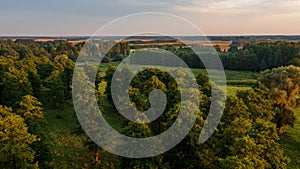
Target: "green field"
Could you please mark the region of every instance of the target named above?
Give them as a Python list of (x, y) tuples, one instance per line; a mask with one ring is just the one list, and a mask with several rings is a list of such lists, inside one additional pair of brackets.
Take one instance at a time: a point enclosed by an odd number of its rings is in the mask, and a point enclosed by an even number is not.
[[(250, 88), (257, 80), (258, 74), (257, 72), (239, 71), (225, 70), (226, 81), (227, 85), (227, 95), (235, 95), (238, 90), (245, 90), (250, 89)], [(114, 62), (112, 63), (108, 63), (100, 64), (100, 70), (101, 72), (105, 72), (109, 66), (110, 64), (114, 66), (118, 66), (118, 62)], [(191, 69), (191, 70), (194, 74), (196, 76), (201, 72), (205, 72), (205, 69)], [(218, 77), (211, 77), (215, 79), (213, 80), (218, 80)], [(106, 73), (102, 73), (103, 75)]]

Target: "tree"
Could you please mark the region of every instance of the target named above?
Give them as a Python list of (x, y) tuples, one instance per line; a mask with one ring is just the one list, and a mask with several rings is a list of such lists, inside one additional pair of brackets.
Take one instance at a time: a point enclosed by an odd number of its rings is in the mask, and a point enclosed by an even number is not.
[[(3, 96), (4, 94), (4, 85), (3, 83), (5, 71), (6, 73), (10, 64), (11, 65), (13, 64), (15, 60), (11, 59), (9, 59), (9, 57), (0, 56), (0, 95)], [(4, 103), (6, 100), (6, 98), (2, 97), (0, 97), (0, 104), (4, 104)], [(0, 48), (1, 50), (1, 46), (0, 44)]]
[(40, 75), (38, 73), (37, 66), (35, 62), (37, 59), (36, 57), (33, 57), (29, 58), (25, 58), (20, 61), (21, 62), (16, 62), (16, 66), (21, 68), (22, 69), (27, 72), (29, 81), (30, 81), (32, 88), (32, 93), (35, 97), (39, 97), (37, 96), (40, 95), (41, 83)]
[(11, 65), (8, 69), (8, 71), (4, 73), (3, 84), (3, 101), (5, 105), (10, 106), (15, 106), (17, 101), (18, 101), (23, 97), (21, 96), (27, 95), (32, 93), (32, 88), (31, 83), (28, 78), (28, 73), (25, 71), (21, 69), (18, 70), (16, 67), (12, 66)]
[(35, 62), (38, 75), (39, 73), (40, 78), (42, 81), (42, 82), (48, 78), (51, 75), (51, 71), (52, 72), (54, 68), (54, 64), (53, 63), (48, 57), (44, 56), (42, 57), (40, 57), (35, 60)]
[[(99, 133), (97, 122), (95, 119), (99, 118), (99, 117), (97, 113), (91, 113), (96, 109), (94, 108), (99, 108), (97, 105), (93, 104), (93, 97), (91, 97), (95, 92), (95, 84), (90, 81), (88, 75), (85, 74), (85, 71), (79, 69), (74, 72), (73, 94), (75, 95), (73, 102), (74, 105), (76, 105), (77, 116), (81, 124), (86, 124), (84, 125), (89, 126), (84, 129), (84, 132), (81, 126), (75, 131), (75, 133), (80, 134), (84, 134), (84, 136), (90, 135), (91, 133), (93, 134), (93, 138), (100, 137), (106, 137)], [(99, 154), (101, 150), (90, 138), (86, 137), (87, 140), (85, 142), (88, 147), (91, 154), (96, 155), (92, 158), (96, 159), (89, 162), (91, 164), (85, 164), (88, 166), (97, 166), (103, 168), (107, 167), (108, 168), (114, 166), (109, 163), (105, 163), (105, 164), (101, 162), (101, 159), (99, 159)], [(102, 133), (106, 133), (107, 129), (108, 128), (103, 128)]]
[(71, 97), (71, 87), (73, 72), (74, 66), (75, 68), (75, 63), (71, 60), (69, 59), (67, 55), (58, 55), (60, 56), (56, 56), (54, 60), (54, 65), (55, 65), (54, 69), (60, 72), (61, 79), (65, 87), (65, 91), (64, 92), (66, 97)]
[(101, 74), (98, 70), (98, 66), (96, 64), (92, 63), (85, 63), (84, 68), (84, 72), (85, 70), (86, 75), (88, 75), (90, 81), (95, 83), (96, 88), (98, 88), (99, 84), (100, 82), (101, 84), (102, 79)]
[(273, 109), (272, 100), (272, 98), (270, 90), (262, 84), (258, 82), (255, 87), (248, 90), (242, 91), (238, 91), (237, 93), (237, 97), (243, 100), (244, 104), (247, 106), (250, 113), (250, 118), (254, 121), (257, 119), (262, 119), (269, 122), (274, 120), (275, 113)]
[[(214, 136), (214, 139), (216, 143), (215, 152), (218, 157), (218, 162), (217, 164), (218, 168), (286, 168), (289, 161), (289, 159), (284, 156), (279, 144), (279, 138), (277, 134), (275, 124), (269, 121), (269, 115), (265, 118), (258, 116), (253, 117), (248, 108), (241, 99), (234, 97), (229, 97), (226, 102), (226, 106), (225, 111), (217, 132)], [(250, 105), (252, 101), (248, 101), (248, 105)], [(248, 96), (243, 98), (251, 97), (251, 95)], [(254, 103), (258, 100), (254, 100)]]
[(290, 63), (288, 64), (300, 67), (300, 58), (294, 58), (288, 62)]
[(35, 159), (37, 161), (39, 161), (40, 166), (44, 168), (45, 166), (46, 168), (46, 162), (49, 162), (51, 159), (50, 147), (46, 139), (48, 135), (44, 132), (44, 128), (46, 123), (44, 119), (44, 115), (42, 105), (35, 97), (30, 95), (25, 95), (27, 96), (23, 96), (22, 100), (20, 101), (18, 111), (17, 109), (16, 114), (24, 118), (24, 120), (28, 127), (28, 132), (35, 135), (40, 138), (39, 139), (39, 140), (33, 143), (30, 147), (36, 152)]
[[(139, 168), (146, 169), (156, 169), (161, 161), (160, 160), (161, 156), (155, 156), (155, 157), (136, 159), (131, 159), (123, 157), (121, 157), (121, 168), (130, 169), (141, 169)], [(128, 122), (130, 123), (123, 129), (123, 133), (128, 136), (136, 138), (143, 138), (151, 136), (151, 131), (147, 124), (143, 123)], [(125, 145), (124, 144), (125, 151), (131, 151), (133, 150), (128, 150), (127, 146)], [(146, 147), (150, 150), (148, 151), (151, 151), (151, 147)], [(139, 121), (139, 120), (140, 119), (136, 120)], [(137, 149), (139, 148), (137, 147), (136, 147)]]
[[(163, 125), (164, 130), (169, 128), (173, 124), (175, 120), (180, 120), (178, 118), (178, 114), (181, 109), (186, 110), (185, 116), (189, 116), (191, 112), (197, 111), (197, 116), (196, 120), (192, 129), (186, 137), (177, 145), (169, 151), (164, 154), (163, 162), (171, 168), (207, 168), (212, 165), (211, 147), (209, 149), (208, 143), (202, 144), (198, 144), (199, 137), (199, 133), (201, 133), (202, 127), (204, 123), (203, 116), (204, 118), (203, 112), (201, 112), (198, 106), (188, 99), (178, 99), (176, 90), (171, 90), (166, 92), (175, 97), (168, 100), (168, 101), (172, 99), (172, 102), (177, 104), (171, 106), (167, 111), (163, 117), (162, 121), (166, 121), (167, 124)], [(177, 69), (175, 79), (178, 83), (176, 88), (183, 92), (187, 92), (191, 98), (203, 97), (198, 95), (198, 89), (196, 85), (194, 89), (187, 85), (187, 74), (186, 70), (181, 69)], [(200, 79), (208, 83), (207, 79)], [(185, 127), (184, 125), (180, 127)], [(167, 88), (168, 90), (171, 88)]]
[(42, 105), (35, 97), (30, 95), (25, 95), (27, 96), (23, 96), (22, 99), (19, 104), (19, 109), (17, 110), (17, 114), (24, 118), (27, 125), (33, 130), (38, 128), (41, 122), (41, 118), (42, 120), (44, 118), (44, 114), (42, 111), (41, 105)]
[(111, 65), (110, 63), (108, 70), (107, 68), (107, 70), (105, 74), (104, 79), (107, 83), (105, 90), (105, 92), (104, 92), (107, 96), (109, 102), (112, 103), (113, 103), (112, 99), (111, 90), (112, 78), (116, 70), (116, 67)]
[(211, 83), (209, 77), (207, 73), (201, 72), (196, 78), (196, 80), (199, 86), (198, 87), (201, 93), (201, 95), (200, 110), (205, 114), (203, 115), (207, 115), (210, 108), (211, 100)]
[(159, 89), (165, 92), (166, 92), (166, 88), (163, 82), (160, 81), (157, 76), (153, 76), (149, 79), (145, 79), (145, 81), (140, 81), (144, 83), (141, 83), (140, 86), (135, 86), (135, 89), (134, 87), (129, 89), (129, 95), (131, 96), (132, 100), (132, 102), (134, 102), (137, 109), (141, 111), (145, 111), (149, 109), (151, 105), (150, 104), (148, 97), (151, 94), (149, 93), (155, 89)]
[(38, 162), (34, 162), (35, 151), (29, 146), (38, 140), (36, 136), (32, 134), (28, 133), (28, 129), (25, 123), (23, 118), (13, 113), (11, 108), (4, 107), (0, 105), (0, 158), (1, 162), (0, 164), (1, 168), (38, 168)]
[(296, 107), (296, 97), (300, 90), (300, 68), (292, 65), (291, 66), (275, 68), (271, 70), (267, 70), (261, 73), (259, 80), (267, 87), (269, 88), (272, 94), (273, 105), (275, 109), (275, 117), (274, 122), (276, 123), (279, 134), (282, 132), (282, 127), (288, 125), (293, 126), (294, 120), (295, 122), (294, 110)]
[[(198, 111), (198, 115), (194, 125), (192, 129), (189, 133), (180, 143), (170, 150), (164, 154), (163, 163), (171, 168), (207, 168), (212, 167), (212, 163), (213, 159), (212, 154), (212, 150), (208, 144), (209, 140), (204, 144), (199, 144), (198, 140), (199, 138), (199, 133), (201, 133), (202, 127), (204, 123), (202, 112)], [(172, 125), (175, 119), (177, 119), (178, 112), (181, 108), (179, 104), (176, 109), (171, 110), (167, 113), (169, 117), (167, 121), (168, 127)], [(192, 110), (198, 109), (191, 102), (185, 101), (186, 106)]]
[(51, 74), (46, 80), (46, 87), (48, 87), (50, 89), (48, 95), (49, 99), (51, 103), (54, 108), (59, 109), (64, 103), (64, 101), (66, 97), (66, 87), (63, 82), (61, 72), (57, 71), (59, 70), (54, 70)]

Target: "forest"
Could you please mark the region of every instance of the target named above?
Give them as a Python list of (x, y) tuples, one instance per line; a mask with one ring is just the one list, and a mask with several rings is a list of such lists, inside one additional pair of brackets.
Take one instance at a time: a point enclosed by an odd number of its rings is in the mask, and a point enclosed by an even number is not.
[[(184, 45), (159, 45), (160, 48), (170, 51), (181, 58), (192, 70), (195, 75), (199, 92), (201, 93), (196, 122), (190, 132), (180, 143), (170, 150), (164, 153), (153, 157), (137, 159), (121, 157), (108, 152), (98, 146), (86, 135), (77, 119), (72, 100), (72, 84), (73, 72), (77, 58), (86, 42), (73, 43), (63, 40), (58, 40), (43, 42), (38, 42), (28, 39), (0, 40), (0, 168), (131, 168), (139, 169), (204, 168), (210, 169), (219, 168), (300, 168), (300, 121), (300, 101), (299, 97), (300, 87), (300, 43), (283, 41), (245, 44), (241, 47), (232, 45), (225, 51), (215, 46), (224, 67), (228, 84), (226, 103), (221, 121), (214, 133), (205, 143), (199, 144), (198, 138), (207, 117), (212, 98), (211, 90), (214, 85), (211, 81), (201, 62), (194, 52)], [(121, 60), (133, 53), (141, 47), (126, 41), (120, 41), (106, 53), (99, 67), (87, 63), (82, 66), (85, 72), (97, 71), (96, 80), (92, 83), (99, 107), (107, 121), (119, 132), (130, 137), (144, 138), (156, 135), (168, 129), (174, 122), (180, 109), (180, 89), (174, 80), (183, 80), (173, 78), (165, 72), (154, 68), (149, 68), (136, 75), (131, 82), (128, 90), (132, 104), (140, 111), (147, 111), (151, 106), (148, 98), (151, 90), (160, 89), (165, 93), (168, 101), (163, 115), (151, 123), (138, 123), (132, 122), (120, 115), (114, 105), (111, 94), (111, 81)], [(99, 41), (99, 46), (87, 46), (101, 53), (105, 52), (100, 46), (108, 46), (113, 41)], [(80, 74), (82, 79), (90, 81), (88, 74)], [(186, 71), (178, 72), (185, 77)], [(89, 104), (83, 97), (82, 103)], [(188, 108), (196, 105), (190, 104)]]

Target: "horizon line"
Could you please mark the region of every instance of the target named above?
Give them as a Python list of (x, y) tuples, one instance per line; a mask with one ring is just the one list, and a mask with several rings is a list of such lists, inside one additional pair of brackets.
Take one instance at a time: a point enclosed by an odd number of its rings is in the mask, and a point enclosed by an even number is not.
[(198, 37), (196, 36), (200, 37), (217, 36), (300, 36), (300, 34), (212, 34), (208, 35), (103, 35), (99, 36), (81, 35), (0, 35), (0, 38), (5, 37), (41, 37), (43, 38), (48, 37), (52, 38), (69, 37), (125, 37), (123, 36), (132, 37), (143, 37), (147, 36), (152, 37), (156, 36), (160, 37), (167, 36), (177, 36)]

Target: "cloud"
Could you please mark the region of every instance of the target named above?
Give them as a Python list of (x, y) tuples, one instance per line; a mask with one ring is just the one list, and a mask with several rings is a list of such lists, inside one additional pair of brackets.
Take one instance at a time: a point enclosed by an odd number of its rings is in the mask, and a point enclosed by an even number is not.
[[(170, 13), (184, 17), (196, 24), (207, 26), (206, 30), (212, 30), (215, 32), (224, 32), (232, 30), (231, 32), (253, 32), (246, 29), (247, 27), (251, 27), (257, 32), (261, 30), (266, 30), (270, 27), (275, 30), (284, 31), (285, 27), (288, 33), (296, 30), (300, 30), (299, 20), (300, 16), (300, 0), (187, 0), (151, 0), (80, 0), (29, 0), (23, 1), (17, 0), (1, 1), (0, 12), (0, 19), (1, 23), (0, 28), (2, 34), (9, 34), (20, 33), (29, 34), (30, 31), (48, 34), (75, 34), (77, 33), (84, 34), (84, 30), (89, 33), (94, 30), (112, 20), (126, 15), (138, 12), (163, 12)], [(217, 25), (222, 25), (219, 29)]]
[[(244, 1), (236, 0), (201, 0), (197, 1), (193, 0), (186, 3), (178, 3), (172, 7), (174, 11), (192, 12), (206, 14), (228, 14), (247, 13), (251, 13), (255, 16), (256, 14), (269, 13), (288, 13), (299, 12), (300, 0), (242, 0)], [(177, 0), (179, 2), (183, 1)]]

